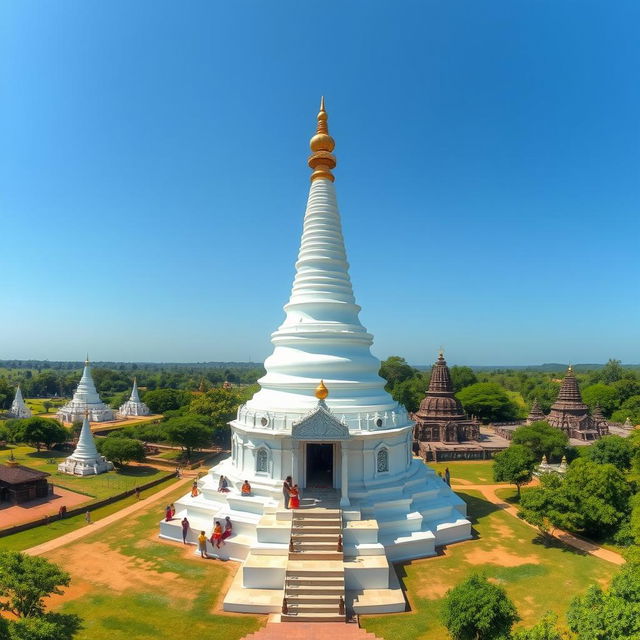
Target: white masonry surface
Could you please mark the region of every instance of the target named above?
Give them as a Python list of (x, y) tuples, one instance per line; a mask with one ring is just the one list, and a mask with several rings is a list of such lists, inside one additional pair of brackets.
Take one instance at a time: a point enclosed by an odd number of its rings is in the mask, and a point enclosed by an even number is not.
[(118, 417), (123, 418), (134, 416), (145, 416), (150, 415), (151, 412), (145, 403), (141, 402), (138, 391), (137, 381), (134, 377), (132, 392), (129, 400), (120, 406), (117, 413)]
[(22, 394), (20, 386), (18, 384), (13, 402), (9, 411), (9, 416), (12, 418), (19, 418), (23, 419), (32, 417), (32, 413), (25, 403)]
[[(161, 523), (160, 536), (182, 542), (180, 520), (186, 516), (190, 523), (189, 542), (194, 543), (200, 529), (210, 536), (214, 522), (230, 515), (234, 534), (220, 550), (208, 546), (208, 553), (244, 562), (224, 602), (225, 610), (263, 613), (280, 611), (291, 535), (291, 512), (283, 508), (282, 482), (290, 474), (306, 495), (314, 464), (309, 447), (326, 443), (332, 457), (332, 474), (327, 484), (338, 490), (342, 512), (344, 545), (344, 582), (348, 599), (357, 613), (404, 611), (405, 601), (394, 571), (389, 569), (391, 562), (434, 555), (438, 546), (472, 537), (465, 504), (424, 462), (412, 456), (412, 424), (407, 413), (384, 389), (385, 382), (378, 374), (381, 362), (369, 352), (373, 339), (360, 322), (350, 279), (334, 184), (326, 179), (317, 179), (311, 184), (291, 298), (284, 308), (287, 317), (271, 338), (275, 350), (265, 363), (266, 374), (259, 382), (261, 389), (238, 412), (232, 423), (232, 455), (211, 469), (198, 483), (199, 496), (186, 495), (176, 502), (176, 519)], [(322, 379), (330, 393), (324, 404), (313, 393)], [(228, 477), (230, 493), (218, 493), (219, 475)], [(254, 495), (242, 497), (240, 487), (245, 478), (251, 483)]]
[(58, 465), (58, 471), (74, 475), (86, 476), (87, 475), (96, 475), (113, 469), (114, 465), (98, 453), (93, 435), (91, 431), (90, 424), (87, 416), (85, 415), (77, 445), (72, 455), (66, 458), (64, 462)]
[(79, 420), (83, 420), (88, 411), (89, 420), (94, 422), (111, 421), (115, 419), (114, 411), (102, 402), (98, 394), (93, 381), (89, 362), (87, 358), (81, 379), (75, 392), (72, 400), (61, 408), (57, 413), (58, 418), (66, 422), (73, 422)]

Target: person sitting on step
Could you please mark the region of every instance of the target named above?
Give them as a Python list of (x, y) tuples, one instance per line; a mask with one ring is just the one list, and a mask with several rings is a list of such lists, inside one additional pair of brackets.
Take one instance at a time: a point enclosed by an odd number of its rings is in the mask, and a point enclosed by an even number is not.
[(244, 496), (249, 496), (253, 493), (252, 492), (251, 486), (248, 480), (244, 480), (244, 481), (241, 488), (241, 495)]

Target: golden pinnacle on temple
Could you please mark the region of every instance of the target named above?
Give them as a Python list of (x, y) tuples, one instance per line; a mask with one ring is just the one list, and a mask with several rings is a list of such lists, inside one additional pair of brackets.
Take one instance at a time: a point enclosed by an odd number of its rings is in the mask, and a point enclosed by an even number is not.
[(336, 165), (336, 159), (332, 152), (335, 147), (335, 140), (329, 135), (328, 128), (328, 118), (324, 102), (324, 97), (321, 97), (320, 110), (317, 116), (318, 121), (316, 134), (310, 139), (310, 146), (312, 153), (308, 160), (308, 166), (314, 170), (311, 176), (311, 181), (319, 179), (327, 179), (333, 182), (334, 177), (331, 171)]
[(320, 400), (324, 400), (328, 397), (329, 393), (328, 389), (325, 385), (323, 380), (322, 379), (317, 387), (316, 386), (315, 392), (315, 396)]

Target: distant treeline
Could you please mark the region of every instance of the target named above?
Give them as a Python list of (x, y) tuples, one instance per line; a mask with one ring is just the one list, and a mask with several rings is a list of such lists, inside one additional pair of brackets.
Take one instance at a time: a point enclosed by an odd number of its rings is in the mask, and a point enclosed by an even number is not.
[[(164, 371), (168, 370), (191, 371), (206, 369), (253, 369), (262, 367), (262, 363), (242, 362), (219, 362), (185, 363), (164, 363), (92, 361), (92, 366), (113, 369), (121, 371)], [(45, 370), (55, 370), (72, 371), (84, 367), (84, 361), (60, 361), (38, 360), (0, 360), (0, 368), (13, 369), (28, 369), (40, 371)]]

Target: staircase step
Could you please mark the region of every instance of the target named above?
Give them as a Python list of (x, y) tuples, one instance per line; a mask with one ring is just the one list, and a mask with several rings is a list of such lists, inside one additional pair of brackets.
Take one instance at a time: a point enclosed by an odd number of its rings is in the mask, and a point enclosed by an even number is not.
[(301, 554), (294, 554), (295, 558), (289, 558), (286, 574), (287, 579), (296, 577), (301, 578), (321, 578), (323, 577), (344, 579), (344, 575), (343, 558), (322, 562), (315, 561), (306, 557), (301, 557)]
[(337, 539), (329, 540), (312, 541), (296, 539), (294, 537), (293, 541), (293, 545), (296, 552), (319, 551), (338, 551), (337, 546), (338, 542)]
[(312, 560), (332, 560), (339, 561), (343, 559), (343, 552), (332, 551), (310, 550), (311, 551), (290, 552), (288, 556), (290, 560), (299, 560), (303, 561)]
[(339, 598), (343, 595), (342, 593), (334, 594), (324, 594), (320, 595), (312, 594), (302, 594), (286, 592), (286, 596), (289, 606), (312, 605), (330, 605), (334, 607), (339, 607)]
[(338, 598), (344, 595), (344, 584), (325, 586), (317, 584), (314, 580), (310, 580), (311, 584), (301, 584), (298, 582), (287, 582), (285, 585), (285, 591), (287, 597), (308, 596), (331, 596)]
[(311, 533), (303, 532), (305, 533), (292, 532), (292, 537), (294, 542), (331, 542), (337, 545), (338, 536), (341, 536), (341, 530), (336, 528), (335, 532)]
[(283, 614), (281, 616), (281, 622), (338, 622), (345, 623), (345, 616), (343, 616), (331, 613), (323, 613), (319, 612), (312, 614), (297, 614), (299, 615)]
[(320, 613), (329, 613), (338, 614), (338, 602), (326, 603), (307, 602), (301, 603), (290, 603), (288, 600), (289, 608), (289, 614), (298, 613), (307, 613), (311, 614)]
[(342, 570), (338, 575), (320, 575), (316, 572), (310, 575), (301, 575), (297, 573), (292, 574), (287, 571), (286, 578), (286, 585), (315, 586), (319, 588), (339, 588), (344, 589), (344, 578)]
[(323, 526), (309, 525), (305, 524), (304, 526), (296, 525), (292, 526), (291, 531), (291, 535), (319, 534), (334, 535), (340, 535), (342, 531), (342, 527), (340, 525), (330, 526)]

